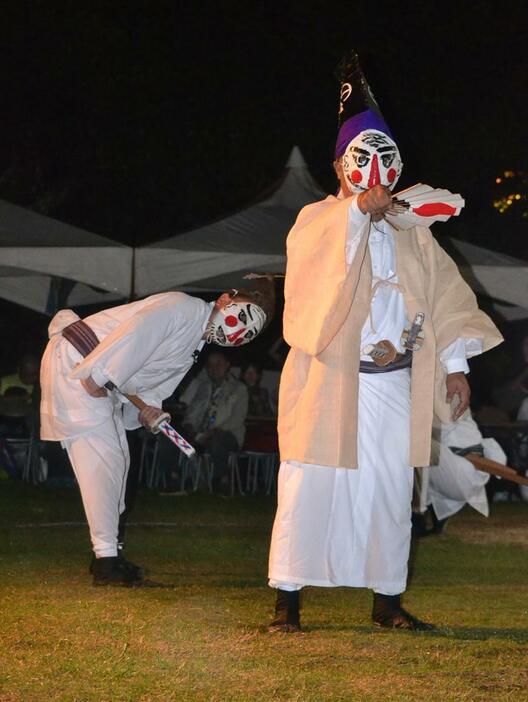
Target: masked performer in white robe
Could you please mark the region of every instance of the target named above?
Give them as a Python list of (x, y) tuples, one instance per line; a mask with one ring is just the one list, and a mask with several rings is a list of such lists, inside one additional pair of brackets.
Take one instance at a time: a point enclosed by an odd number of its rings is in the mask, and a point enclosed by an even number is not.
[[(391, 192), (402, 170), (401, 156), (361, 71), (355, 53), (341, 64), (340, 126), (334, 163), (340, 184), (339, 194), (303, 208), (288, 238), (285, 289), (284, 337), (291, 347), (281, 378), (279, 409), (280, 466), (277, 511), (272, 535), (269, 564), (269, 585), (277, 590), (276, 615), (270, 630), (295, 631), (300, 629), (299, 590), (306, 585), (364, 587), (374, 590), (373, 621), (380, 626), (412, 629), (431, 628), (402, 608), (400, 597), (406, 586), (411, 527), (412, 466), (429, 465), (433, 408), (449, 422), (451, 398), (458, 396), (457, 418), (469, 404), (468, 367), (466, 358), (499, 344), (502, 338), (491, 321), (477, 308), (475, 297), (460, 276), (455, 265), (424, 226), (396, 232), (382, 217), (391, 205)], [(419, 313), (424, 315), (421, 350), (406, 353), (401, 342), (402, 332)], [(373, 363), (372, 351), (393, 346), (398, 355), (384, 368)]]
[[(140, 570), (119, 554), (117, 540), (120, 513), (124, 510), (124, 495), (129, 459), (125, 430), (152, 426), (161, 415), (161, 402), (171, 395), (192, 365), (205, 342), (212, 342), (225, 346), (236, 346), (252, 341), (270, 320), (273, 312), (272, 290), (259, 281), (259, 286), (250, 289), (225, 293), (215, 302), (210, 303), (178, 292), (163, 293), (97, 313), (81, 321), (71, 310), (59, 311), (49, 326), (50, 340), (43, 356), (41, 368), (41, 439), (61, 441), (67, 451), (79, 485), (89, 527), (95, 557), (90, 565), (95, 585), (130, 585), (140, 581)], [(139, 396), (148, 406), (140, 412), (119, 393), (104, 389), (108, 382), (124, 393)], [(86, 355), (82, 342), (95, 337), (95, 348)]]

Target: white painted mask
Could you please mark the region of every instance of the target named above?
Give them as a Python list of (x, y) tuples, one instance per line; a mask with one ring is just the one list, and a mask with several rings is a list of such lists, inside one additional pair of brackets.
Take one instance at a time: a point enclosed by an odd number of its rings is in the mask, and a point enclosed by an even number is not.
[(361, 132), (349, 143), (343, 155), (342, 160), (343, 171), (349, 187), (352, 192), (361, 192), (379, 184), (387, 186), (392, 190), (400, 176), (403, 165), (397, 145), (390, 137), (378, 130), (370, 129)]
[(243, 345), (253, 340), (261, 332), (266, 320), (266, 315), (260, 306), (247, 302), (238, 302), (234, 301), (219, 309), (215, 309), (206, 331), (206, 339), (208, 343), (214, 343), (226, 347)]

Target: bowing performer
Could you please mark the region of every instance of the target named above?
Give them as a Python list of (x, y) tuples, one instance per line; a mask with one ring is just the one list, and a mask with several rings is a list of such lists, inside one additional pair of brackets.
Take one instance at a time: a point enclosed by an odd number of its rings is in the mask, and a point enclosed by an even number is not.
[(337, 195), (304, 207), (288, 237), (284, 319), (284, 338), (291, 347), (281, 378), (279, 404), (280, 467), (277, 510), (272, 535), (269, 562), (269, 585), (277, 591), (275, 614), (270, 630), (293, 631), (300, 630), (299, 591), (305, 586), (368, 588), (373, 591), (372, 619), (376, 625), (389, 628), (428, 629), (433, 627), (405, 610), (400, 599), (406, 587), (411, 528), (412, 466), (429, 466), (433, 409), (445, 421), (450, 421), (452, 398), (458, 400), (453, 419), (460, 417), (469, 404), (466, 358), (492, 348), (503, 340), (492, 322), (477, 306), (475, 298), (453, 262), (423, 225), (396, 232), (385, 218), (393, 205), (391, 193), (402, 171), (400, 152), (359, 66), (357, 55), (353, 52), (341, 63), (339, 126), (334, 165), (340, 187)]
[[(502, 448), (494, 438), (483, 438), (476, 422), (468, 409), (456, 422), (442, 423), (433, 427), (431, 463), (429, 468), (415, 468), (413, 503), (413, 514), (417, 535), (438, 534), (442, 532), (448, 519), (456, 514), (467, 504), (485, 517), (489, 517), (489, 507), (486, 486), (490, 478), (490, 473), (479, 470), (465, 457), (470, 453), (493, 461), (499, 466), (506, 466), (507, 458)], [(432, 528), (427, 530), (425, 518), (430, 515), (432, 522)]]
[[(49, 327), (49, 341), (41, 363), (41, 439), (59, 441), (67, 451), (79, 485), (90, 532), (94, 555), (90, 566), (94, 585), (137, 585), (141, 580), (141, 570), (126, 560), (118, 549), (119, 518), (124, 509), (125, 487), (130, 458), (125, 429), (154, 426), (162, 415), (161, 402), (171, 395), (192, 365), (205, 343), (215, 343), (225, 347), (238, 346), (253, 340), (272, 319), (274, 300), (272, 285), (268, 280), (259, 280), (250, 288), (225, 292), (214, 302), (208, 303), (180, 292), (168, 292), (96, 313), (82, 320), (70, 310), (62, 310), (55, 315)], [(137, 395), (147, 405), (140, 411), (120, 394)], [(107, 390), (108, 384), (121, 392)]]

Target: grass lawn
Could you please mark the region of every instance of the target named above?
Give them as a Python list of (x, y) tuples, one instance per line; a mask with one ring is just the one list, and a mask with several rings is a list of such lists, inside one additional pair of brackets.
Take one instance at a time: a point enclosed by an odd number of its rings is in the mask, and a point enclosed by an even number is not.
[(128, 536), (127, 557), (150, 568), (152, 577), (168, 587), (147, 589), (92, 588), (87, 571), (89, 548), (80, 499), (75, 489), (34, 487), (3, 480), (0, 484), (0, 702), (157, 702), (275, 700), (310, 701), (426, 701), (528, 700), (528, 504), (496, 504), (488, 521), (468, 509), (449, 522), (445, 535), (421, 540), (415, 555), (413, 578), (405, 601), (410, 610), (440, 626), (437, 632), (417, 634), (376, 630), (369, 622), (371, 593), (361, 590), (306, 588), (304, 598), (304, 634), (272, 635), (265, 632), (275, 597), (266, 585), (267, 550), (274, 508), (273, 499), (261, 497), (226, 499), (211, 496), (161, 497), (149, 491), (140, 494)]

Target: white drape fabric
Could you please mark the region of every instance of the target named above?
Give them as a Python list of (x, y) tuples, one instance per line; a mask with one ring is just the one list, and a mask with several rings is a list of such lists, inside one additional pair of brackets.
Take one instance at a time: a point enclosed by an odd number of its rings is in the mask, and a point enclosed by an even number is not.
[[(372, 261), (373, 293), (370, 314), (362, 330), (361, 345), (362, 349), (369, 344), (374, 344), (383, 338), (391, 341), (400, 354), (404, 351), (401, 342), (401, 331), (409, 324), (402, 292), (396, 272), (396, 259), (394, 239), (394, 231), (388, 222), (383, 220), (372, 224), (369, 236), (369, 247)], [(481, 339), (458, 339), (440, 352), (440, 360), (448, 373), (461, 371), (468, 374), (469, 370), (466, 358), (482, 353), (483, 348)], [(360, 221), (357, 215), (357, 202), (355, 198), (350, 207), (350, 224), (346, 251), (348, 264), (351, 265), (357, 246), (355, 242), (356, 228)], [(360, 360), (371, 361), (370, 356), (362, 355)]]
[(399, 594), (405, 590), (410, 539), (411, 504), (413, 473), (408, 463), (409, 449), (410, 374), (408, 369), (384, 374), (360, 375), (359, 398), (358, 452), (359, 464), (357, 470), (283, 462), (279, 471), (278, 506), (272, 537), (269, 572), (270, 586), (288, 590), (287, 584), (303, 585), (367, 587), (388, 594)]

